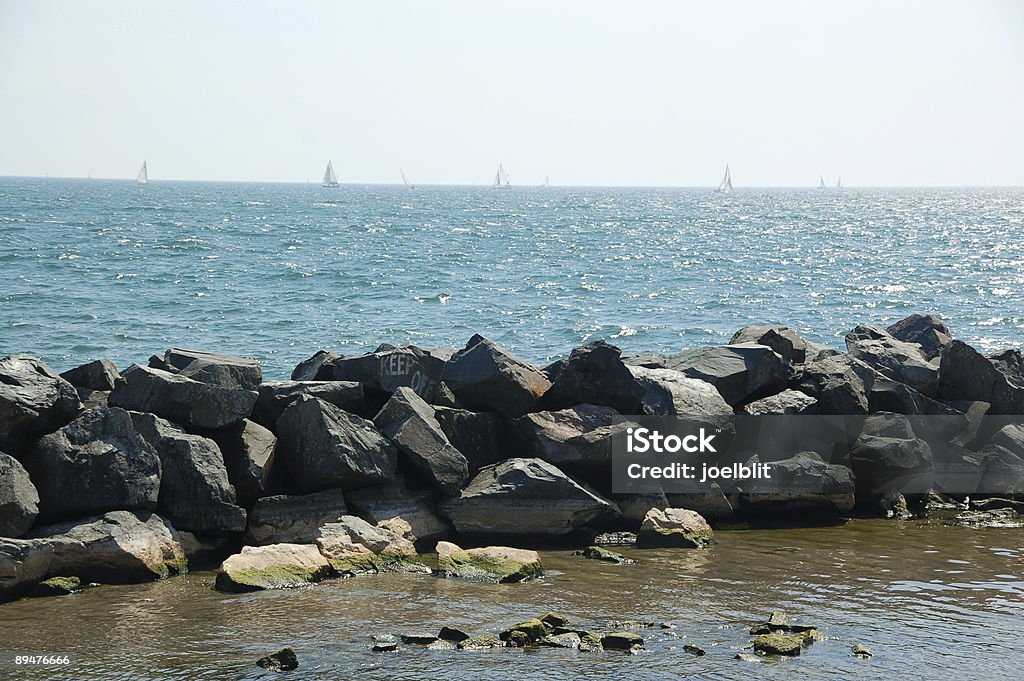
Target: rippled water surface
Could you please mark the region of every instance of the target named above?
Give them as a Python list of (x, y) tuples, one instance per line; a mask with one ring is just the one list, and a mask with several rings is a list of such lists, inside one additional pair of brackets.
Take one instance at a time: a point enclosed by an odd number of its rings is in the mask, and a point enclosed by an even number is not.
[[(387, 575), (331, 581), (294, 590), (232, 595), (212, 591), (213, 573), (202, 572), (145, 585), (95, 588), (70, 597), (19, 601), (0, 606), (4, 635), (2, 649), (77, 652), (77, 662), (66, 678), (140, 679), (262, 678), (253, 660), (286, 645), (294, 647), (302, 664), (292, 678), (427, 679), (557, 679), (772, 678), (945, 679), (984, 680), (1020, 678), (1024, 655), (1020, 647), (1024, 621), (1024, 533), (1020, 530), (978, 530), (912, 522), (858, 520), (833, 528), (718, 532), (719, 544), (707, 550), (622, 550), (641, 561), (637, 565), (615, 566), (570, 556), (568, 551), (544, 551), (547, 578), (520, 585), (481, 585), (418, 575)], [(612, 621), (634, 619), (675, 625), (638, 630), (647, 639), (647, 651), (634, 655), (556, 650), (431, 651), (407, 645), (395, 653), (371, 653), (369, 634), (430, 630), (452, 623), (476, 632), (494, 631), (553, 609), (594, 630), (606, 629)], [(776, 609), (789, 610), (797, 621), (815, 624), (828, 636), (795, 659), (748, 662), (732, 658), (751, 642), (747, 629)], [(870, 661), (850, 657), (850, 645), (863, 642), (876, 653)], [(697, 658), (681, 650), (688, 642), (709, 651)]]
[(357, 186), (326, 189), (316, 186), (156, 182), (144, 187), (125, 182), (0, 178), (0, 353), (25, 352), (40, 355), (60, 370), (104, 354), (122, 366), (174, 345), (198, 346), (252, 356), (264, 362), (269, 377), (284, 377), (298, 361), (324, 346), (346, 354), (372, 349), (382, 341), (461, 346), (474, 332), (484, 332), (532, 362), (545, 362), (590, 339), (607, 338), (626, 349), (668, 351), (727, 340), (737, 327), (750, 322), (786, 323), (816, 340), (839, 346), (844, 333), (862, 321), (890, 322), (915, 311), (941, 311), (958, 335), (987, 349), (1021, 344), (1024, 311), (1024, 190), (740, 190), (728, 197), (697, 189), (480, 188)]

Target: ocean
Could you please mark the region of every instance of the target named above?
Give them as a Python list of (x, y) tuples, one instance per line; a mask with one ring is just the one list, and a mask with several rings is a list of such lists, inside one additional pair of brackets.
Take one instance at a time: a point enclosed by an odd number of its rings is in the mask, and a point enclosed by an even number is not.
[(144, 187), (128, 181), (0, 178), (0, 352), (38, 355), (59, 371), (105, 355), (122, 368), (176, 345), (257, 358), (270, 378), (286, 378), (295, 364), (323, 347), (348, 355), (372, 350), (382, 342), (461, 347), (473, 333), (483, 333), (527, 360), (544, 365), (588, 340), (605, 339), (626, 350), (668, 352), (727, 341), (745, 323), (787, 324), (809, 339), (842, 348), (844, 334), (859, 322), (890, 323), (914, 312), (938, 312), (947, 320), (955, 335), (987, 351), (1022, 344), (1024, 312), (1024, 189), (745, 189), (721, 196), (710, 189), (627, 188), (453, 187), (349, 186), (155, 181)]

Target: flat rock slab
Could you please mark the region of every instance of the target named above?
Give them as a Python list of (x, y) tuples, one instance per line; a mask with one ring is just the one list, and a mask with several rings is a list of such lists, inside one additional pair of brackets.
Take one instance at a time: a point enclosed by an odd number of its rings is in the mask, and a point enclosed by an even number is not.
[(500, 583), (519, 582), (543, 576), (543, 568), (540, 557), (537, 551), (498, 546), (464, 549), (450, 542), (438, 542), (437, 547), (439, 570), (440, 576), (490, 583)]
[(164, 369), (201, 382), (238, 390), (255, 391), (262, 381), (262, 369), (256, 360), (192, 349), (172, 348), (165, 352), (163, 359)]
[(332, 569), (315, 545), (306, 545), (282, 543), (259, 547), (247, 546), (224, 561), (217, 572), (215, 587), (221, 591), (237, 592), (296, 587), (323, 580), (332, 575)]
[(319, 528), (328, 523), (338, 522), (349, 512), (342, 490), (334, 489), (305, 495), (275, 495), (259, 499), (252, 508), (247, 533), (247, 540), (258, 545), (289, 543), (300, 544), (312, 544), (319, 535)]

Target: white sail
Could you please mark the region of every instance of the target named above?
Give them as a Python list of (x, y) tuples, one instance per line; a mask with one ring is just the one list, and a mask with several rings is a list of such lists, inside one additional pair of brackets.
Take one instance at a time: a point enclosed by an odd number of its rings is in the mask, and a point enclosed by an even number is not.
[(322, 187), (335, 187), (339, 186), (338, 180), (331, 161), (329, 161), (325, 170), (322, 182)]
[(509, 176), (503, 167), (500, 163), (494, 180), (493, 187), (496, 188), (506, 188), (511, 186)]
[(841, 189), (842, 187), (842, 181), (841, 176), (840, 176), (837, 181), (837, 183), (836, 188)]
[(415, 189), (414, 185), (411, 184), (406, 175), (402, 169), (400, 169), (400, 173), (404, 186), (408, 189)]
[(733, 188), (731, 180), (731, 176), (729, 166), (727, 165), (723, 178), (716, 192), (723, 193), (733, 193)]
[(546, 175), (545, 177), (543, 186), (545, 187), (549, 187), (550, 185), (549, 177)]
[(822, 176), (820, 176), (819, 181), (819, 188), (822, 189), (826, 188), (826, 185)]
[(137, 178), (137, 184), (148, 184), (148, 174), (147, 163), (145, 160), (138, 173)]

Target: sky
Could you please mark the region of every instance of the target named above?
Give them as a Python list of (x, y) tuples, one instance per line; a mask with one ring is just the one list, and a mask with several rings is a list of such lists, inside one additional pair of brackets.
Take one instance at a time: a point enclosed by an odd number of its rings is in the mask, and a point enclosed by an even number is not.
[(729, 163), (735, 186), (808, 186), (842, 177), (846, 186), (1024, 185), (1024, 2), (1013, 0), (925, 1), (551, 0), (500, 2), (160, 2), (0, 0), (0, 175), (133, 178), (145, 158), (152, 180), (317, 181), (331, 158), (342, 182), (397, 183), (401, 167), (415, 184), (489, 184), (500, 161), (509, 170), (513, 184), (539, 184), (547, 174), (554, 185), (714, 186)]

